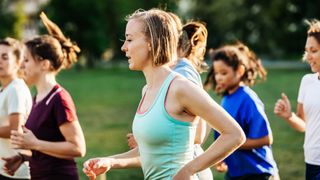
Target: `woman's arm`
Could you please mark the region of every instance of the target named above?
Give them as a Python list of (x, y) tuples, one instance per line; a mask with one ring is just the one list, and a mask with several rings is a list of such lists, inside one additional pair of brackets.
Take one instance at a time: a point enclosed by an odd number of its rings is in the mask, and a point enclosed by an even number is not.
[(104, 173), (112, 169), (130, 168), (133, 167), (141, 167), (140, 158), (138, 148), (134, 148), (134, 149), (124, 153), (111, 156), (107, 157), (103, 157), (93, 158), (88, 160), (84, 162), (83, 167), (83, 171), (90, 179), (94, 179), (99, 175)]
[(208, 134), (208, 130), (209, 130), (210, 133), (210, 130), (206, 127), (208, 126), (205, 120), (204, 120), (200, 118), (199, 117), (199, 121), (197, 126), (195, 139), (194, 144), (200, 144), (200, 145), (204, 143), (207, 138), (209, 133)]
[(9, 120), (9, 125), (5, 126), (1, 126), (0, 129), (0, 138), (8, 138), (8, 139), (10, 138), (10, 134), (11, 130), (18, 130), (20, 126), (21, 127), (23, 120), (24, 122), (24, 117), (19, 113), (13, 113), (8, 116)]
[(84, 157), (86, 149), (85, 146), (85, 142), (82, 130), (78, 121), (74, 121), (70, 122), (64, 123), (59, 127), (61, 132), (65, 139), (65, 141), (61, 142), (54, 142), (41, 140), (37, 139), (31, 131), (24, 127), (23, 128), (23, 134), (16, 131), (13, 131), (11, 136), (12, 144), (17, 148), (36, 150), (41, 152), (58, 158), (69, 159), (76, 157)]
[(246, 139), (245, 143), (238, 149), (249, 150), (262, 147), (263, 146), (267, 145), (267, 146), (272, 144), (273, 141), (272, 134), (269, 134), (269, 135), (259, 138), (255, 139), (247, 138)]
[(188, 172), (192, 175), (200, 171), (212, 166), (217, 163), (221, 161), (225, 158), (240, 146), (245, 140), (245, 136), (241, 128), (231, 116), (219, 105), (202, 89), (190, 83), (180, 80), (174, 80), (178, 81), (172, 84), (177, 88), (176, 93), (177, 100), (187, 111), (199, 116), (203, 119), (207, 121), (210, 126), (220, 133), (219, 138), (201, 155), (196, 158), (190, 162), (184, 167), (182, 168), (181, 172)]
[(292, 112), (291, 108), (291, 104), (289, 100), (285, 94), (283, 93), (280, 95), (282, 96), (276, 103), (274, 109), (274, 113), (278, 116), (285, 120), (293, 129), (295, 129), (300, 132), (304, 132), (305, 130), (305, 124), (304, 115), (303, 104), (299, 103), (297, 103), (297, 110), (296, 114)]

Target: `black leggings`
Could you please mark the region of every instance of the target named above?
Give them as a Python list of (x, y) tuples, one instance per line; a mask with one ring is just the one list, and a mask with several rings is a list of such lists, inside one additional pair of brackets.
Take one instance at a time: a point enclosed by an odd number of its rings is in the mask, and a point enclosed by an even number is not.
[(307, 164), (306, 162), (306, 180), (320, 180), (320, 166), (316, 165)]
[(258, 174), (248, 175), (237, 177), (229, 177), (227, 175), (225, 179), (228, 180), (269, 180), (272, 176), (271, 174), (265, 173), (261, 173), (263, 174)]
[(30, 180), (28, 179), (20, 179), (7, 177), (0, 174), (0, 180)]

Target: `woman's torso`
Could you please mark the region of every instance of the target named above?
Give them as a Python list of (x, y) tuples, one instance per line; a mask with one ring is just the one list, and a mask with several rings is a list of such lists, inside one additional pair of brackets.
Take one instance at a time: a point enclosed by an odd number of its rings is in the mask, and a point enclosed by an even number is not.
[[(64, 123), (68, 123), (70, 121), (77, 120), (77, 118), (74, 105), (70, 95), (67, 91), (63, 89), (60, 85), (53, 86), (53, 88), (44, 99), (39, 102), (34, 102), (31, 112), (26, 124), (26, 127), (31, 130), (38, 139), (48, 141), (54, 142), (58, 142), (65, 141), (64, 135), (60, 132), (59, 126)], [(77, 170), (75, 162), (72, 158), (71, 160), (57, 158), (38, 151), (32, 150), (32, 157), (30, 161), (31, 175), (32, 179), (52, 179), (53, 177), (61, 179), (78, 179)]]
[[(180, 58), (182, 59), (179, 59), (176, 65), (173, 70), (197, 85), (202, 88), (202, 83), (200, 75), (189, 60), (185, 58)], [(204, 170), (196, 174), (198, 175), (199, 180), (209, 180), (213, 179), (213, 176), (211, 171), (210, 168), (208, 168)], [(204, 152), (200, 144), (195, 144), (194, 147), (194, 158), (198, 157), (199, 156)], [(197, 128), (196, 137), (196, 138), (199, 137), (198, 141), (201, 142), (202, 140), (201, 141), (202, 132), (198, 132), (198, 129), (202, 130), (202, 127), (201, 128)], [(199, 121), (198, 126), (203, 126), (201, 123), (205, 123), (206, 125), (206, 122), (200, 122)]]
[(140, 113), (139, 112), (140, 105), (143, 103), (144, 97), (141, 101), (133, 122), (133, 133), (137, 141), (139, 149), (142, 167), (145, 179), (171, 179), (183, 165), (192, 160), (193, 152), (193, 145), (195, 133), (195, 125), (189, 122), (185, 122), (175, 119), (168, 114), (165, 105), (167, 92), (172, 81), (175, 77), (177, 73), (170, 73), (162, 85), (153, 103), (146, 112)]
[[(29, 89), (23, 80), (17, 78), (13, 80), (9, 84), (5, 89), (1, 89), (0, 96), (0, 127), (9, 125), (9, 115), (13, 113), (18, 113), (23, 116), (24, 124), (30, 112), (32, 104), (32, 100), (31, 95)], [(10, 157), (17, 154), (19, 150), (13, 150), (10, 143), (9, 139), (0, 138), (0, 157)], [(28, 164), (24, 162), (16, 172), (14, 176), (9, 176), (0, 168), (0, 173), (1, 175), (13, 178), (30, 178)], [(0, 167), (5, 163), (0, 158)]]
[(301, 82), (298, 98), (298, 102), (303, 105), (304, 117), (306, 122), (305, 133), (304, 149), (305, 161), (310, 164), (316, 165), (320, 165), (320, 130), (319, 132), (320, 126), (320, 81), (318, 78), (318, 73), (308, 74), (304, 76)]
[[(249, 87), (245, 86), (241, 86), (232, 94), (224, 96), (221, 104), (224, 109), (236, 120), (243, 130), (247, 138), (256, 139), (264, 137), (272, 133), (267, 117), (264, 110), (264, 105), (256, 94)], [(272, 175), (277, 174), (278, 170), (275, 162), (273, 156), (271, 146), (264, 146), (249, 150), (244, 150), (238, 149), (224, 160), (228, 166), (228, 176), (232, 177), (236, 177), (251, 174), (258, 174), (267, 173)]]

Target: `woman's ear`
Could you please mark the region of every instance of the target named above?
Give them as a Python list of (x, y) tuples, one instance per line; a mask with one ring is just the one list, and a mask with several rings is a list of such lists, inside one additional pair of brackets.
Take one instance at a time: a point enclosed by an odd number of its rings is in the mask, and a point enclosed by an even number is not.
[(42, 70), (50, 70), (51, 68), (51, 64), (49, 60), (43, 60), (39, 63), (41, 63), (41, 66)]
[(245, 71), (245, 66), (244, 65), (240, 65), (237, 69), (236, 74), (237, 72), (237, 76), (239, 77), (239, 79), (244, 75)]

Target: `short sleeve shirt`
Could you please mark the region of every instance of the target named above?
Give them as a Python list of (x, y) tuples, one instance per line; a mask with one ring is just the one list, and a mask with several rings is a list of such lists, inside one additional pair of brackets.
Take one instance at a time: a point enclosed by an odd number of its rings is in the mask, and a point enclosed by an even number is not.
[[(266, 115), (264, 110), (264, 106), (262, 102), (253, 90), (246, 86), (242, 86), (237, 89), (233, 94), (230, 94), (223, 97), (221, 105), (237, 122), (243, 130), (247, 138), (253, 139), (257, 139), (266, 136), (271, 133), (271, 129)], [(260, 174), (264, 173), (273, 174), (277, 173), (277, 168), (272, 153), (271, 146), (263, 146), (263, 147), (250, 150), (237, 150), (224, 160), (228, 166), (228, 171), (227, 175), (231, 177), (235, 177), (242, 176), (250, 174)], [(218, 136), (218, 133), (215, 134)]]
[[(55, 85), (53, 88), (44, 99), (37, 103), (34, 101), (31, 112), (26, 124), (26, 127), (32, 131), (37, 138), (43, 140), (47, 141), (56, 142), (65, 141), (64, 137), (60, 131), (59, 126), (64, 123), (68, 123), (72, 121), (76, 121), (77, 117), (75, 107), (71, 97), (68, 92), (59, 85)], [(30, 162), (31, 173), (31, 177), (35, 179), (40, 179), (43, 177), (50, 177), (51, 174), (57, 177), (60, 173), (61, 177), (68, 175), (72, 175), (77, 176), (77, 171), (75, 162), (72, 158), (71, 160), (57, 158), (43, 153), (38, 151), (33, 150), (32, 155)]]
[[(31, 95), (29, 89), (25, 83), (22, 79), (17, 78), (13, 79), (7, 87), (1, 90), (0, 95), (0, 126), (5, 126), (9, 125), (9, 115), (14, 113), (18, 113), (24, 117), (22, 123), (24, 124), (30, 112), (32, 104), (32, 100)], [(10, 143), (9, 139), (0, 138), (0, 157), (9, 157), (17, 154), (17, 151), (13, 150)], [(30, 178), (29, 172), (29, 168), (25, 162), (16, 172), (14, 176), (9, 176), (15, 178)], [(0, 174), (4, 176), (8, 176), (4, 171), (0, 168)], [(2, 167), (4, 163), (4, 161), (0, 159), (0, 167)]]
[(302, 104), (303, 106), (305, 120), (306, 122), (305, 133), (304, 150), (305, 162), (315, 165), (320, 165), (320, 81), (318, 78), (318, 73), (308, 74), (303, 77), (300, 86), (298, 98), (298, 102)]

